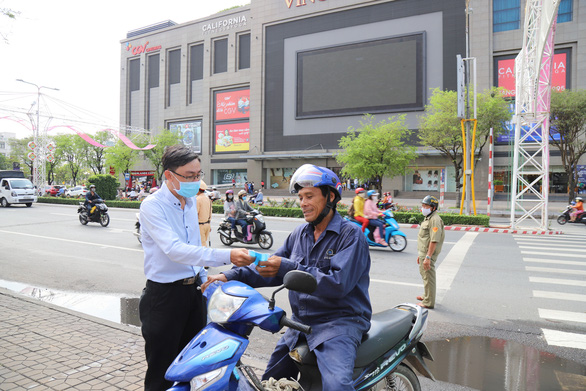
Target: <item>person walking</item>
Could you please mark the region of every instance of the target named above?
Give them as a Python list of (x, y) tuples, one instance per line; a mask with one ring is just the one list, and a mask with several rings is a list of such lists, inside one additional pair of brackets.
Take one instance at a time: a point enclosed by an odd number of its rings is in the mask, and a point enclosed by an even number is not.
[(204, 193), (207, 188), (206, 184), (202, 179), (196, 200), (196, 201), (201, 242), (204, 247), (209, 247), (209, 237), (211, 229), (212, 203), (211, 199)]
[(418, 237), (418, 256), (417, 261), (424, 285), (424, 292), (423, 296), (417, 296), (418, 305), (425, 308), (433, 309), (435, 305), (436, 291), (436, 278), (435, 263), (439, 254), (441, 251), (445, 236), (444, 225), (442, 220), (437, 211), (439, 205), (439, 201), (436, 197), (428, 195), (422, 201), (422, 213), (425, 217), (420, 226)]
[(147, 366), (144, 384), (146, 391), (160, 391), (169, 389), (173, 383), (164, 379), (166, 370), (185, 346), (206, 324), (206, 310), (201, 292), (197, 288), (206, 277), (204, 266), (219, 266), (231, 264), (244, 267), (254, 261), (246, 249), (215, 249), (203, 247), (200, 238), (195, 196), (199, 189), (203, 175), (199, 156), (183, 145), (166, 147), (162, 159), (165, 181), (157, 192), (145, 199), (140, 206), (142, 245), (144, 252), (144, 270), (147, 281), (139, 302), (139, 312), (142, 334), (145, 341), (145, 351)]

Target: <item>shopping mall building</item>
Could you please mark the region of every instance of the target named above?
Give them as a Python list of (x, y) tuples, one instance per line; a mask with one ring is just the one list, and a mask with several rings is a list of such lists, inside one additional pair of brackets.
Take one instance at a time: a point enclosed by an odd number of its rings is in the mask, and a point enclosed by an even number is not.
[[(419, 120), (434, 88), (456, 90), (456, 57), (466, 55), (466, 27), (465, 0), (252, 0), (250, 4), (186, 23), (176, 24), (170, 21), (132, 31), (121, 42), (121, 125), (146, 129), (155, 134), (163, 129), (180, 132), (184, 143), (200, 154), (208, 183), (221, 184), (249, 181), (264, 182), (272, 188), (285, 188), (293, 170), (305, 163), (318, 164), (339, 171), (342, 167), (334, 158), (340, 139), (350, 127), (358, 127), (364, 113), (374, 114), (378, 120), (405, 113), (407, 126), (417, 135)], [(495, 86), (505, 86), (508, 96), (514, 97), (514, 58), (521, 48), (525, 0), (471, 0), (470, 29), (470, 56), (477, 58), (477, 82), (479, 91)], [(586, 2), (577, 0), (561, 0), (555, 40), (553, 88), (586, 89)], [(434, 149), (418, 145), (418, 158), (404, 176), (382, 181), (384, 190), (439, 192), (438, 173), (445, 169), (447, 193), (455, 192), (454, 169), (451, 161)], [(512, 137), (506, 133), (495, 140), (495, 179), (509, 183), (512, 163)], [(559, 151), (551, 147), (551, 192), (567, 192), (567, 187)], [(486, 146), (475, 170), (477, 198), (487, 197), (488, 150)]]

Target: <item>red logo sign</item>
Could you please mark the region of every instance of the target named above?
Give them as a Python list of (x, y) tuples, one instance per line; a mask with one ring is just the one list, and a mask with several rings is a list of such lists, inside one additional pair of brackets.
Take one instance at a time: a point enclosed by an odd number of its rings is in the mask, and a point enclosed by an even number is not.
[[(502, 97), (513, 97), (516, 95), (515, 76), (515, 59), (507, 59), (497, 61), (498, 71), (498, 77), (497, 86), (505, 89)], [(552, 90), (558, 91), (562, 91), (566, 89), (566, 85), (567, 53), (554, 54), (553, 61), (553, 65), (551, 83)]]
[(127, 51), (131, 51), (133, 55), (139, 55), (146, 52), (150, 52), (152, 51), (159, 50), (163, 47), (161, 45), (157, 46), (150, 47), (146, 48), (149, 43), (148, 41), (143, 45), (137, 46), (133, 46), (129, 43), (126, 43), (126, 49)]
[(249, 118), (250, 116), (250, 89), (244, 89), (242, 90), (238, 90), (226, 92), (220, 92), (216, 94), (216, 109), (215, 120), (217, 121), (234, 119)]

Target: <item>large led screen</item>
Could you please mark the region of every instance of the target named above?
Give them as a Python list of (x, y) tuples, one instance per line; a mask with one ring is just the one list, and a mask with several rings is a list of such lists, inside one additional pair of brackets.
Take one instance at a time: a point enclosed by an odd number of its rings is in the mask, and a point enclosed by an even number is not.
[(250, 116), (250, 88), (242, 89), (227, 91), (221, 91), (215, 92), (215, 120), (219, 121), (249, 118)]
[(249, 151), (249, 143), (250, 137), (249, 122), (241, 122), (237, 123), (215, 124), (215, 152), (226, 152)]
[(309, 118), (395, 111), (420, 110), (424, 107), (424, 32), (411, 35), (382, 39), (298, 52), (297, 57), (297, 97), (296, 118)]
[(202, 153), (201, 143), (202, 132), (201, 128), (202, 124), (200, 120), (195, 121), (171, 123), (168, 125), (170, 131), (179, 135), (180, 139), (184, 145), (189, 147), (193, 152), (198, 153)]

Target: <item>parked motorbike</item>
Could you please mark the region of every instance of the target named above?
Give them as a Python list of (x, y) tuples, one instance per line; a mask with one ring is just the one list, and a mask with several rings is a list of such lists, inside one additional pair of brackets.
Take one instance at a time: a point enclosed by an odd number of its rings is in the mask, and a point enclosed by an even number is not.
[[(407, 241), (406, 234), (400, 230), (400, 228), (394, 217), (392, 210), (388, 209), (384, 211), (383, 210), (381, 219), (384, 224), (385, 236), (385, 240), (388, 244), (389, 248), (394, 251), (399, 252), (403, 251), (407, 245)], [(378, 229), (370, 224), (364, 231), (369, 246), (376, 247), (388, 247), (381, 244), (376, 243), (373, 234), (373, 229)], [(354, 223), (362, 227), (362, 224), (356, 220), (346, 215), (345, 219)]]
[(86, 207), (83, 202), (79, 202), (79, 205), (77, 213), (79, 214), (79, 220), (82, 225), (87, 225), (88, 222), (93, 222), (100, 223), (104, 227), (108, 226), (110, 219), (108, 213), (107, 214), (108, 209), (106, 205), (102, 199), (94, 199), (89, 214)]
[(134, 234), (137, 238), (140, 244), (141, 242), (142, 244), (142, 240), (140, 228), (141, 224), (140, 223), (140, 213), (136, 213), (135, 234), (134, 232)]
[(219, 233), (221, 242), (225, 245), (228, 246), (235, 242), (239, 242), (247, 244), (258, 244), (263, 249), (270, 249), (273, 244), (272, 232), (266, 230), (266, 226), (263, 215), (257, 210), (253, 210), (251, 213), (246, 215), (246, 223), (247, 221), (246, 231), (242, 233), (242, 228), (237, 225), (235, 235), (231, 229), (231, 224), (225, 217), (222, 221), (217, 231)]
[[(274, 290), (270, 300), (244, 283), (237, 281), (231, 281), (217, 287), (209, 299), (208, 314), (211, 321), (182, 351), (167, 370), (165, 379), (175, 382), (170, 391), (208, 390), (247, 390), (256, 391), (265, 389), (251, 368), (242, 363), (241, 358), (250, 342), (249, 337), (255, 326), (275, 334), (286, 326), (307, 334), (311, 333), (311, 327), (289, 319), (281, 308), (275, 306), (275, 294), (284, 288), (310, 294), (315, 290), (317, 282), (311, 274), (295, 270), (285, 274), (284, 285)], [(355, 390), (392, 390), (399, 389), (420, 390), (419, 380), (407, 362), (424, 376), (435, 380), (423, 359), (434, 360), (425, 344), (420, 340), (427, 325), (428, 310), (413, 304), (402, 304), (372, 316), (370, 331), (364, 336), (357, 353), (353, 378)], [(309, 351), (307, 341), (299, 343), (290, 354), (300, 370), (299, 383), (303, 391), (322, 391), (322, 385), (315, 354)], [(214, 289), (212, 284), (207, 290)]]
[(567, 223), (573, 223), (586, 224), (586, 212), (578, 216), (575, 221), (570, 221), (570, 215), (573, 211), (572, 205), (568, 205), (566, 209), (561, 213), (557, 219), (558, 224), (563, 225)]

